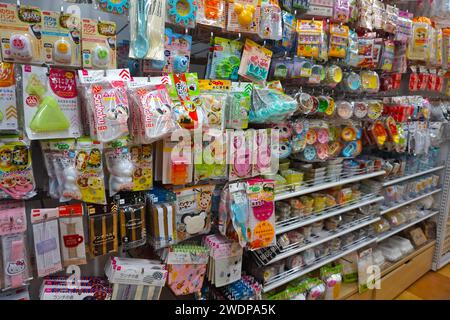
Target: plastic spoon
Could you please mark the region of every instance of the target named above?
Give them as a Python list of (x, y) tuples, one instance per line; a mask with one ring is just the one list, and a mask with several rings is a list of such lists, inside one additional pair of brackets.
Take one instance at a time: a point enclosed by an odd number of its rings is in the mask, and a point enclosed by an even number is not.
[(146, 56), (149, 49), (149, 44), (148, 40), (146, 36), (147, 32), (147, 25), (145, 17), (146, 10), (145, 9), (145, 4), (146, 0), (138, 0), (137, 3), (138, 6), (137, 11), (137, 24), (138, 30), (136, 40), (134, 44), (134, 50), (136, 58), (142, 59)]

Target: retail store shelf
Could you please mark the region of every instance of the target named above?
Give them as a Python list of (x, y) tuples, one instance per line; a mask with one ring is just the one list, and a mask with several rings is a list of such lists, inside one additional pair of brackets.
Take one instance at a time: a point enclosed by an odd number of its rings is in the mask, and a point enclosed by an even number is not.
[(437, 166), (439, 167), (432, 168), (416, 173), (408, 175), (398, 178), (390, 180), (383, 182), (383, 187), (389, 186), (414, 178), (431, 173), (441, 170), (445, 168), (445, 166)]
[(381, 211), (380, 214), (383, 215), (387, 213), (400, 208), (407, 205), (422, 199), (428, 196), (438, 193), (439, 192), (443, 190), (440, 188), (434, 190), (420, 195), (414, 198), (407, 200), (402, 201), (402, 202), (395, 205), (391, 207), (381, 207)]
[(410, 222), (401, 225), (393, 229), (379, 235), (377, 235), (377, 242), (380, 242), (390, 237), (395, 234), (412, 226), (435, 215), (439, 213), (439, 211), (430, 211), (430, 212), (426, 214), (423, 216), (417, 218)]
[(376, 242), (376, 238), (368, 237), (359, 240), (350, 245), (343, 248), (339, 251), (335, 253), (318, 259), (313, 263), (309, 265), (296, 268), (289, 270), (274, 277), (266, 283), (263, 287), (263, 292), (267, 292), (283, 285), (321, 267), (338, 259), (350, 253), (360, 249)]
[(283, 221), (277, 222), (276, 227), (276, 234), (281, 234), (318, 221), (341, 214), (352, 210), (384, 200), (384, 197), (373, 194), (367, 194), (360, 198), (360, 199), (343, 204), (328, 208), (329, 209), (307, 216), (308, 217), (291, 218)]
[(369, 216), (359, 220), (351, 222), (341, 226), (333, 231), (328, 231), (324, 230), (318, 235), (309, 240), (305, 241), (305, 243), (296, 246), (284, 251), (279, 254), (269, 262), (265, 265), (269, 265), (276, 262), (314, 247), (331, 240), (337, 238), (346, 234), (364, 227), (376, 222), (381, 219), (378, 217), (374, 218)]
[(275, 195), (275, 201), (278, 201), (295, 197), (327, 189), (342, 185), (343, 185), (355, 182), (380, 176), (385, 174), (385, 171), (377, 171), (370, 173), (362, 174), (344, 178), (336, 181), (332, 181), (325, 183), (310, 186), (306, 185), (307, 186), (302, 186), (300, 190), (292, 191), (286, 191)]

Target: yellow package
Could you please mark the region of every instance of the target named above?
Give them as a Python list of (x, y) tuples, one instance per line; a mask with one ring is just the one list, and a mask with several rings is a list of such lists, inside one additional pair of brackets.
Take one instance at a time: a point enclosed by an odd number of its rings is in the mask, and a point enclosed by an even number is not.
[(36, 7), (20, 5), (18, 8), (16, 4), (8, 4), (0, 3), (0, 36), (2, 57), (4, 62), (14, 62), (39, 64), (44, 63), (42, 47), (42, 36), (41, 32), (42, 26), (42, 14), (40, 9)]
[(130, 147), (131, 159), (133, 163), (134, 167), (133, 174), (133, 182), (134, 186), (133, 191), (139, 191), (150, 190), (153, 186), (153, 148), (151, 144), (147, 144), (145, 145), (135, 145)]
[(43, 29), (42, 29), (44, 57), (46, 64), (81, 67), (81, 19), (76, 15), (53, 11), (43, 11)]
[(407, 55), (407, 59), (412, 60), (425, 61), (428, 57), (430, 48), (431, 26), (426, 22), (413, 22), (413, 34), (408, 44)]
[(329, 57), (341, 58), (345, 58), (347, 54), (348, 41), (349, 35), (349, 27), (344, 25), (336, 24), (331, 24), (330, 31), (330, 38)]
[(261, 0), (228, 0), (228, 16), (227, 31), (232, 32), (239, 32), (255, 34), (259, 33), (259, 29), (261, 16)]
[(107, 21), (100, 21), (88, 19), (82, 19), (82, 62), (83, 68), (98, 69), (117, 69), (116, 48), (116, 26), (115, 22)]
[(81, 194), (81, 200), (88, 203), (106, 204), (106, 199), (104, 177), (102, 161), (102, 146), (100, 142), (91, 140), (90, 138), (79, 138), (77, 142), (75, 153), (75, 167), (77, 174), (76, 184)]
[(305, 20), (298, 20), (297, 24), (298, 42), (297, 51), (297, 55), (303, 57), (318, 58), (323, 44), (323, 21)]

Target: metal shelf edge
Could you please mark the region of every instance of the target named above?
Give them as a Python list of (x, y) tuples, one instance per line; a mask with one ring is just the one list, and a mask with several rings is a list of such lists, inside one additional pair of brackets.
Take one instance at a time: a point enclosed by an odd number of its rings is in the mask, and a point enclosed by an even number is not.
[(437, 166), (439, 167), (432, 168), (424, 171), (409, 175), (399, 178), (393, 180), (387, 181), (382, 184), (383, 187), (386, 187), (401, 182), (417, 177), (424, 175), (441, 170), (445, 168), (445, 166)]
[(276, 283), (263, 287), (263, 291), (264, 293), (274, 289), (287, 283), (297, 278), (301, 277), (301, 276), (317, 269), (348, 254), (376, 242), (376, 237), (363, 242), (342, 252), (327, 259), (311, 266), (306, 269), (300, 271), (291, 275), (280, 281), (280, 283)]
[(442, 191), (442, 188), (437, 188), (439, 189), (434, 190), (422, 195), (412, 199), (406, 201), (393, 207), (388, 208), (380, 211), (380, 214), (383, 215), (387, 213), (417, 201), (422, 199), (426, 197)]
[(305, 188), (298, 191), (296, 191), (285, 193), (279, 195), (275, 195), (275, 201), (279, 201), (315, 192), (334, 187), (363, 180), (368, 179), (379, 176), (385, 174), (385, 171), (378, 171), (370, 173), (356, 176), (350, 178), (346, 178), (341, 180), (327, 183)]
[(431, 217), (439, 213), (439, 211), (434, 211), (423, 217), (419, 218), (418, 218), (406, 224), (402, 225), (398, 227), (393, 230), (390, 230), (383, 234), (377, 236), (377, 242), (380, 242), (414, 225)]
[(358, 203), (345, 207), (336, 210), (323, 215), (319, 215), (311, 220), (303, 221), (282, 227), (276, 229), (276, 235), (281, 234), (301, 227), (327, 218), (359, 208), (363, 206), (378, 202), (384, 200), (384, 197), (380, 196), (381, 197), (376, 197), (372, 199), (367, 200), (362, 203)]

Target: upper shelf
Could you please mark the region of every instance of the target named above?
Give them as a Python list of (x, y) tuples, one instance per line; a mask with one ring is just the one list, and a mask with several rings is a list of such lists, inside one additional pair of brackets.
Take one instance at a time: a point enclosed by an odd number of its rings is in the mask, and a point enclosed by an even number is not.
[(424, 175), (438, 171), (446, 167), (444, 166), (437, 166), (439, 167), (431, 168), (427, 170), (412, 174), (401, 177), (383, 182), (383, 187), (385, 187), (399, 183), (410, 179)]

